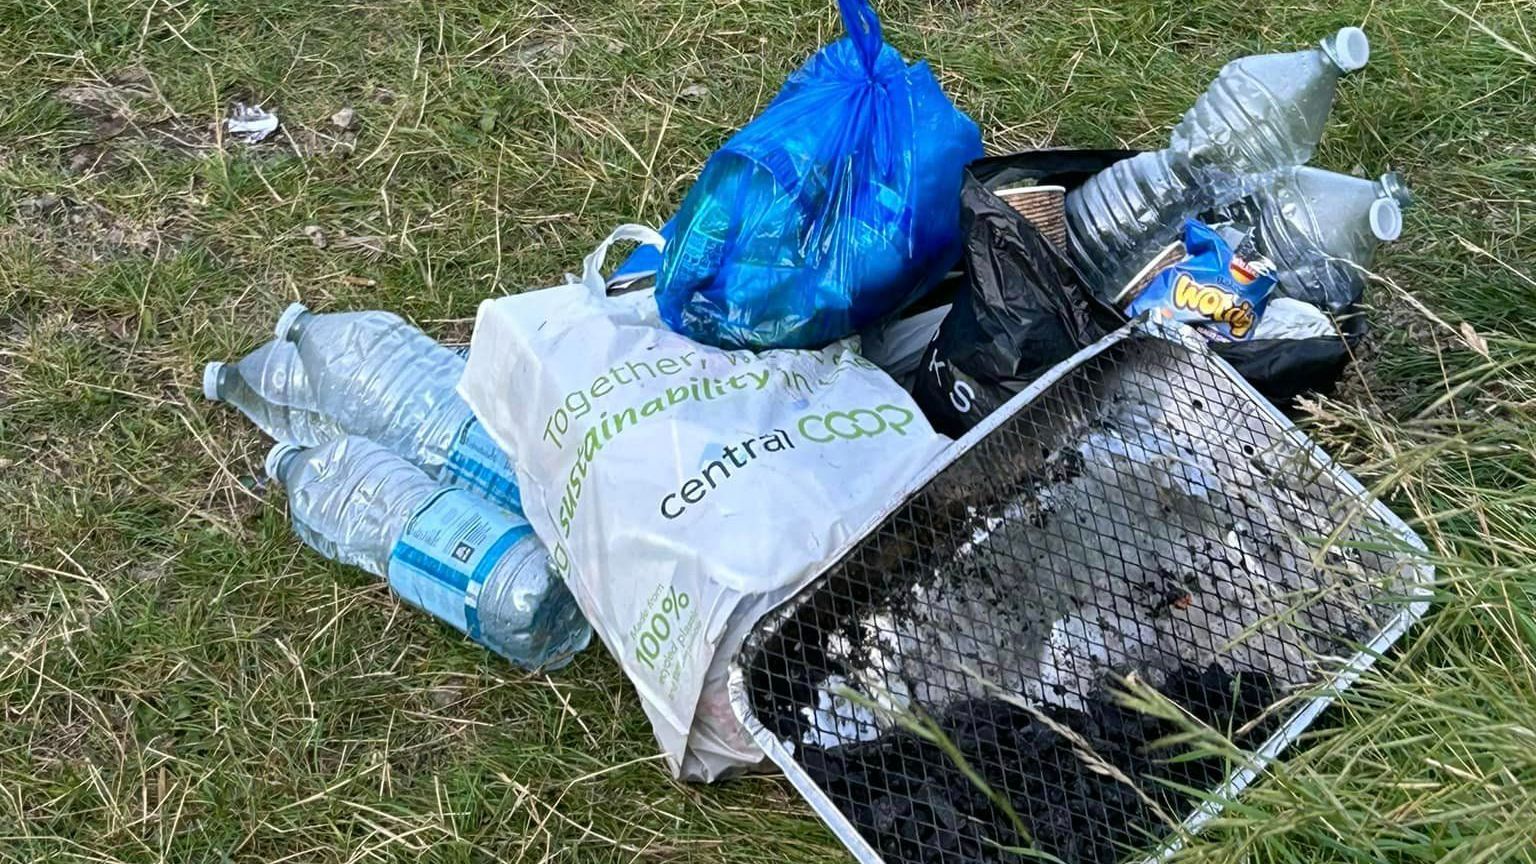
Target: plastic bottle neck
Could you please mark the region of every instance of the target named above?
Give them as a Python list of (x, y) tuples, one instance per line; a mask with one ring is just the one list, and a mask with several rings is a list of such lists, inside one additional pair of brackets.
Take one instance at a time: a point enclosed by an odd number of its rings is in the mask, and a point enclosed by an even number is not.
[(315, 313), (310, 311), (301, 303), (296, 302), (287, 307), (279, 318), (274, 329), (274, 334), (277, 339), (297, 343), (301, 338), (310, 321), (315, 317)]
[(1381, 186), (1382, 194), (1395, 200), (1401, 208), (1406, 209), (1414, 203), (1413, 195), (1400, 174), (1396, 172), (1388, 172), (1380, 177), (1379, 181)]
[(293, 343), (299, 343), (303, 337), (308, 325), (315, 317), (314, 313), (307, 311), (295, 317), (289, 326), (287, 333), (287, 340)]
[(270, 450), (265, 460), (264, 467), (269, 478), (285, 486), (288, 485), (287, 474), (297, 460), (302, 454), (302, 449), (294, 445), (285, 443), (279, 443)]
[(205, 367), (203, 384), (205, 397), (212, 401), (225, 402), (244, 408), (253, 402), (254, 392), (236, 364), (216, 362)]

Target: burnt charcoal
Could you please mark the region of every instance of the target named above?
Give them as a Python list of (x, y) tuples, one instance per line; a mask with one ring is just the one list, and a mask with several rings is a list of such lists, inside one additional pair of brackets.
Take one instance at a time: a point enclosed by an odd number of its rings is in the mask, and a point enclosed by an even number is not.
[[(1148, 334), (1110, 343), (1000, 416), (995, 427), (954, 451), (953, 458), (750, 635), (737, 658), (758, 734), (774, 737), (888, 864), (1038, 861), (1013, 847), (1032, 847), (1073, 864), (1139, 860), (1193, 806), (1181, 789), (1214, 791), (1233, 768), (1218, 758), (1187, 758), (1168, 743), (1178, 726), (1128, 709), (1115, 699), (1115, 682), (1132, 673), (1199, 719), (1253, 750), (1297, 710), (1300, 701), (1394, 617), (1409, 557), (1382, 547), (1400, 528), (1379, 505), (1362, 515), (1356, 490), (1201, 352)], [(979, 787), (939, 746), (893, 724), (892, 715), (910, 711), (931, 719), (985, 783)], [(1317, 538), (1336, 541), (1320, 555)]]
[[(1175, 786), (1207, 790), (1220, 782), (1232, 767), (1215, 758), (1177, 759), (1184, 751), (1158, 744), (1180, 728), (1123, 706), (1109, 693), (1100, 693), (1082, 711), (1053, 705), (1035, 709), (1043, 716), (1085, 740), (1095, 756), (1129, 776), (1136, 789), (1094, 768), (1070, 739), (1019, 705), (996, 698), (955, 703), (936, 723), (990, 789), (1007, 800), (1031, 835), (1034, 847), (1072, 864), (1111, 864), (1151, 845), (1166, 829), (1147, 799), (1178, 819), (1192, 804)], [(895, 730), (872, 741), (828, 749), (807, 745), (799, 752), (800, 763), (889, 864), (1001, 864), (1029, 859), (1015, 850), (1030, 844), (1014, 830), (1008, 817), (938, 746), (910, 732)], [(1169, 699), (1218, 729), (1236, 729), (1258, 718), (1277, 696), (1271, 680), (1259, 673), (1231, 675), (1214, 664), (1204, 669), (1185, 666), (1168, 673), (1160, 690)], [(1274, 722), (1255, 723), (1237, 743), (1253, 748), (1273, 731)]]

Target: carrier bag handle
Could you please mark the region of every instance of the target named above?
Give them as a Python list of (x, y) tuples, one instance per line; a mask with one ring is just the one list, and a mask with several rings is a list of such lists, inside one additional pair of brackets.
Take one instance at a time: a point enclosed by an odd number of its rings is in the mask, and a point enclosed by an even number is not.
[(664, 248), (666, 241), (656, 230), (644, 225), (630, 223), (620, 225), (584, 259), (582, 276), (580, 281), (601, 294), (607, 293), (602, 271), (608, 251), (617, 242), (632, 241), (645, 246), (652, 246), (660, 250)]
[(867, 0), (838, 0), (839, 10), (849, 37), (853, 42), (867, 73), (873, 76), (876, 61), (884, 44), (882, 27), (875, 11)]

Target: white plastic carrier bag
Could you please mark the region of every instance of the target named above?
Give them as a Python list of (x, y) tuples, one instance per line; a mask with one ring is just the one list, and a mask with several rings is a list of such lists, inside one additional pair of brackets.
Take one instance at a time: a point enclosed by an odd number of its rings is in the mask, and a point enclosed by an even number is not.
[(758, 618), (796, 591), (910, 491), (909, 485), (949, 442), (934, 432), (909, 395), (846, 340), (819, 350), (730, 351), (700, 345), (663, 327), (648, 292), (608, 298), (600, 271), (609, 246), (620, 239), (662, 245), (654, 230), (623, 225), (588, 257), (579, 283), (482, 302), (460, 391), (494, 438), (514, 458), (527, 517), (592, 625), (635, 685), (674, 775), (709, 782), (764, 758), (735, 720), (727, 700), (727, 663)]

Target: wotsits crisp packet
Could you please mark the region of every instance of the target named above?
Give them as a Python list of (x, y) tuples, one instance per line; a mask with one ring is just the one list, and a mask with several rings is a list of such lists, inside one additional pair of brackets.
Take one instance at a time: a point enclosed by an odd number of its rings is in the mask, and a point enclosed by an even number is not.
[(1133, 316), (1149, 310), (1156, 317), (1188, 324), (1208, 338), (1220, 341), (1241, 341), (1251, 338), (1276, 283), (1268, 262), (1256, 256), (1249, 258), (1237, 254), (1221, 232), (1197, 220), (1189, 219), (1184, 226), (1185, 259), (1162, 270), (1126, 307), (1127, 314)]

